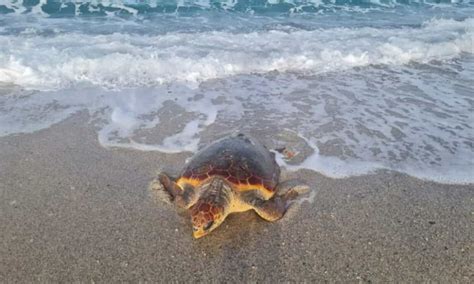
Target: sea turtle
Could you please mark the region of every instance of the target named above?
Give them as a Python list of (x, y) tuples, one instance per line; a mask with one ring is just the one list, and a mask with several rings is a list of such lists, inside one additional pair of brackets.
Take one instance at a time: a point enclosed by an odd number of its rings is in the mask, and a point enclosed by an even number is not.
[(298, 196), (298, 192), (308, 187), (300, 180), (291, 180), (279, 183), (280, 169), (275, 159), (275, 155), (256, 140), (244, 134), (238, 134), (223, 138), (202, 149), (191, 158), (182, 170), (178, 178), (174, 179), (164, 173), (160, 173), (158, 179), (159, 186), (168, 192), (175, 204), (190, 210), (193, 228), (193, 237), (198, 238), (206, 235), (218, 227), (230, 213), (246, 211), (252, 209), (261, 217), (268, 221), (275, 221), (281, 218), (285, 213), (291, 200)]

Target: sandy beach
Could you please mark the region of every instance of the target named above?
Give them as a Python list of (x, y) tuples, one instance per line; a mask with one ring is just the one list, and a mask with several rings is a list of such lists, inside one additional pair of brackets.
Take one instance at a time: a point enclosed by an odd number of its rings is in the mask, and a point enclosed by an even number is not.
[[(140, 282), (161, 283), (334, 283), (474, 283), (474, 2), (470, 0), (366, 0), (362, 1), (266, 0), (193, 0), (35, 1), (0, 1), (0, 283)], [(199, 149), (227, 135), (239, 132), (251, 135), (275, 153), (277, 163), (282, 167), (281, 181), (296, 178), (307, 182), (311, 191), (298, 197), (280, 221), (270, 223), (251, 211), (229, 216), (222, 225), (203, 238), (193, 239), (190, 217), (150, 186), (161, 170), (175, 175)], [(240, 158), (256, 157), (267, 164), (230, 161), (242, 173), (267, 179), (276, 172), (265, 155), (239, 148)], [(195, 227), (208, 231), (220, 224), (218, 218), (211, 221), (205, 215)], [(206, 192), (205, 198), (218, 200), (219, 196), (217, 185)], [(245, 204), (231, 203), (231, 209), (246, 209)], [(196, 206), (204, 211), (209, 206)]]
[(155, 198), (147, 186), (161, 167), (179, 168), (190, 154), (164, 154), (132, 150), (105, 148), (98, 144), (96, 130), (88, 123), (89, 117), (83, 112), (45, 130), (31, 134), (11, 135), (0, 139), (0, 282), (110, 282), (114, 281), (187, 282), (191, 281), (216, 282), (276, 282), (291, 281), (380, 282), (391, 281), (418, 282), (425, 281), (471, 283), (474, 269), (472, 262), (474, 186), (470, 185), (446, 185), (416, 179), (400, 173), (384, 171), (369, 175), (342, 179), (332, 179), (308, 170), (285, 173), (285, 177), (298, 177), (306, 180), (315, 193), (313, 202), (306, 201), (292, 207), (283, 219), (275, 223), (268, 223), (260, 219), (252, 212), (230, 216), (222, 226), (207, 237), (197, 240), (192, 239), (190, 224), (186, 215), (178, 214), (173, 206)]

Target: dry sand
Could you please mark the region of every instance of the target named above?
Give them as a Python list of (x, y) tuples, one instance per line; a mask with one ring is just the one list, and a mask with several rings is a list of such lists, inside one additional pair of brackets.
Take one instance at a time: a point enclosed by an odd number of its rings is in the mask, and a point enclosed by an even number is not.
[(154, 199), (147, 186), (160, 167), (180, 168), (188, 154), (171, 155), (120, 149), (105, 149), (98, 144), (95, 130), (88, 123), (87, 115), (78, 115), (52, 127), (36, 133), (5, 137), (0, 140), (0, 282), (62, 281), (130, 281), (147, 280), (155, 282), (181, 281), (186, 282), (193, 280), (223, 282), (323, 281), (358, 282), (404, 281), (473, 282), (474, 185), (445, 185), (424, 181), (394, 172), (381, 172), (376, 174), (345, 179), (332, 179), (310, 171), (298, 171), (287, 176), (305, 178), (316, 193), (313, 203), (306, 202), (292, 208), (284, 219), (275, 223), (267, 223), (251, 212), (230, 216), (221, 227), (205, 238), (193, 240), (188, 219), (178, 214), (173, 206)]

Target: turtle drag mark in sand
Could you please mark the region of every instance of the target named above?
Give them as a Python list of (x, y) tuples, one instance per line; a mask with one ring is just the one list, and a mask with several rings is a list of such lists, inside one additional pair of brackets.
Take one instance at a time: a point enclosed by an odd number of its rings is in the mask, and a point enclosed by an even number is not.
[(279, 183), (280, 169), (275, 159), (275, 155), (256, 140), (243, 134), (239, 134), (221, 139), (206, 147), (195, 154), (182, 170), (178, 178), (172, 178), (164, 173), (160, 173), (158, 180), (154, 182), (154, 188), (166, 190), (176, 205), (190, 211), (193, 228), (193, 237), (198, 238), (206, 235), (218, 227), (229, 214), (247, 211), (253, 209), (259, 216), (268, 221), (275, 221), (283, 217), (292, 200), (298, 196), (298, 192), (307, 189), (306, 185), (298, 180), (291, 180)]

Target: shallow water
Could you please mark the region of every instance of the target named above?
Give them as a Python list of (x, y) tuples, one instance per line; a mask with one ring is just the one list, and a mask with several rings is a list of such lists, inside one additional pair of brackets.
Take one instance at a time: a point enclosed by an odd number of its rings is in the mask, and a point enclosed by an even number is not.
[(392, 169), (423, 178), (448, 183), (474, 183), (473, 121), (474, 99), (474, 17), (474, 5), (470, 2), (367, 2), (279, 1), (277, 5), (269, 1), (181, 1), (141, 1), (141, 5), (127, 1), (41, 1), (34, 6), (18, 1), (0, 1), (0, 84), (0, 136), (32, 132), (47, 128), (80, 111), (87, 111), (98, 130), (98, 140), (103, 146), (167, 152), (196, 151), (199, 145), (225, 133), (242, 130), (257, 134), (270, 148), (289, 146), (300, 153), (286, 166), (292, 169), (307, 168), (335, 177), (364, 174), (377, 169)]

